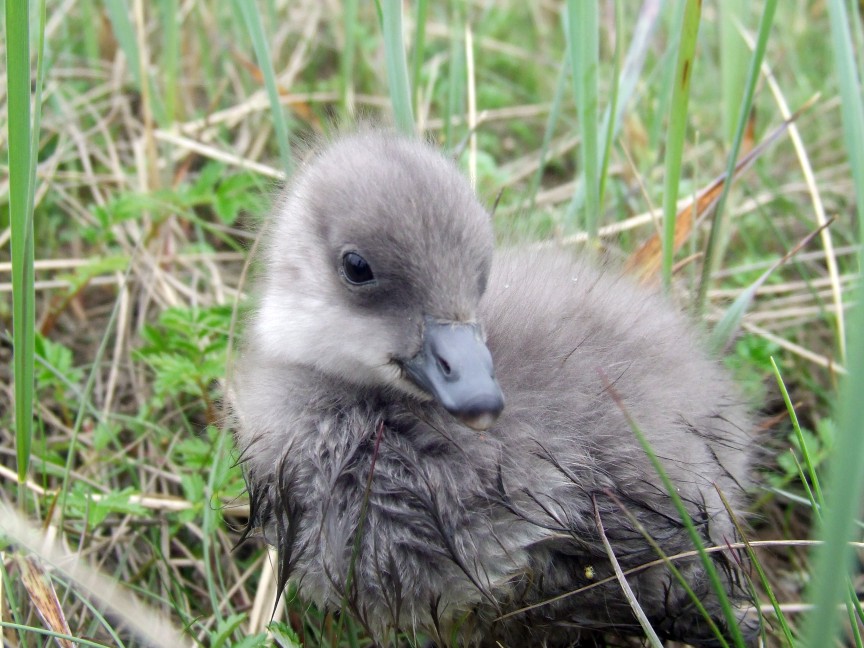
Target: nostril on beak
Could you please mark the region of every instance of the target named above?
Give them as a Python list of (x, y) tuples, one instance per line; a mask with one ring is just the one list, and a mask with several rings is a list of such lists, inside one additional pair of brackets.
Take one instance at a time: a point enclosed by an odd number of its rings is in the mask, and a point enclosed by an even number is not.
[(437, 400), (444, 409), (474, 429), (483, 430), (489, 428), (503, 408), (503, 395), (494, 375), (491, 353), (482, 341), (477, 323), (473, 324), (437, 320), (427, 317), (421, 350), (404, 365), (409, 379)]
[(444, 376), (450, 378), (452, 373), (452, 369), (450, 364), (441, 356), (436, 354), (436, 359), (441, 371)]

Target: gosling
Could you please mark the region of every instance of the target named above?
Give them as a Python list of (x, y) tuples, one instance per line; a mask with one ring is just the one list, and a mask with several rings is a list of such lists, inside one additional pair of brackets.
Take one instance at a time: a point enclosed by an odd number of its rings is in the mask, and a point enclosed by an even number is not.
[[(247, 535), (257, 529), (278, 549), (280, 590), (291, 579), (302, 598), (328, 610), (347, 609), (380, 645), (393, 642), (399, 631), (444, 646), (602, 645), (605, 637), (641, 636), (642, 630), (616, 576), (603, 541), (607, 538), (639, 605), (659, 636), (702, 646), (719, 644), (709, 622), (645, 538), (645, 532), (670, 556), (694, 550), (686, 528), (632, 428), (637, 425), (661, 461), (706, 545), (723, 547), (737, 536), (717, 489), (741, 512), (753, 457), (750, 414), (726, 372), (704, 350), (695, 330), (666, 301), (614, 270), (599, 268), (566, 250), (493, 249), (492, 220), (454, 164), (422, 141), (368, 128), (334, 139), (306, 161), (278, 202), (265, 235), (257, 297), (231, 383), (238, 441), (252, 509)], [(750, 618), (740, 565), (727, 550), (710, 554), (749, 643), (755, 639), (758, 625)], [(731, 633), (701, 560), (691, 557), (674, 562), (722, 637)]]

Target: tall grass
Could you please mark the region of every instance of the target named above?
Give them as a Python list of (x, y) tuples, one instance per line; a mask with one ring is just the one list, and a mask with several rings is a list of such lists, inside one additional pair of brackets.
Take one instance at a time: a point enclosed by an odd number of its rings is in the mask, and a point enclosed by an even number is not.
[(528, 190), (529, 201), (527, 209), (530, 211), (534, 209), (538, 192), (540, 188), (545, 167), (548, 157), (550, 145), (558, 124), (568, 77), (570, 73), (569, 62), (571, 57), (569, 50), (561, 62), (553, 96), (551, 101), (549, 113), (545, 126), (543, 137), (539, 150), (537, 169), (533, 176), (531, 184)]
[(381, 2), (380, 6), (382, 33), (384, 43), (389, 93), (397, 127), (404, 133), (413, 134), (415, 128), (409, 77), (408, 73), (406, 48), (403, 43), (402, 24), (402, 2), (398, 0), (375, 0)]
[(292, 168), (292, 157), (289, 139), (289, 128), (281, 102), (274, 68), (260, 14), (255, 3), (240, 0), (236, 0), (235, 5), (242, 17), (252, 42), (258, 64), (264, 80), (280, 153), (280, 157), (283, 169), (288, 173)]
[(739, 122), (740, 108), (747, 76), (746, 49), (741, 46), (742, 42), (739, 28), (747, 23), (747, 10), (750, 4), (749, 0), (726, 0), (717, 6), (720, 22), (720, 66), (722, 89), (722, 111), (723, 127), (727, 140), (731, 143), (735, 137)]
[(428, 0), (417, 0), (416, 4), (415, 25), (415, 33), (413, 45), (411, 72), (412, 102), (413, 114), (418, 114), (419, 109), (420, 89), (422, 86), (422, 78), (421, 76), (423, 64), (426, 59), (426, 27), (428, 15)]
[(343, 24), (344, 40), (340, 63), (341, 67), (340, 82), (340, 92), (343, 114), (351, 119), (355, 113), (354, 88), (356, 48), (359, 0), (346, 0), (344, 4), (344, 20)]
[[(861, 430), (864, 416), (864, 309), (860, 307), (853, 312), (849, 329), (848, 358), (849, 376), (843, 381), (838, 402), (838, 439), (827, 482), (826, 505), (820, 532), (825, 544), (816, 550), (810, 597), (815, 607), (806, 620), (804, 645), (813, 648), (826, 645), (835, 636), (839, 621), (836, 604), (845, 599), (849, 618), (857, 647), (863, 645), (857, 623), (864, 623), (864, 616), (854, 588), (849, 589), (849, 579), (838, 576), (850, 573), (853, 553), (848, 543), (856, 528), (855, 521), (864, 500), (864, 435)], [(864, 108), (860, 73), (849, 30), (850, 25), (845, 3), (841, 0), (829, 0), (828, 5), (835, 65), (840, 92), (844, 142), (852, 173), (858, 221), (859, 277), (857, 304), (864, 304)]]
[(105, 7), (113, 29), (116, 40), (123, 50), (128, 63), (128, 68), (139, 90), (143, 91), (143, 85), (146, 79), (142, 77), (142, 71), (141, 58), (137, 40), (135, 36), (135, 30), (130, 16), (128, 3), (121, 0), (106, 0)]
[[(706, 550), (705, 544), (679, 493), (677, 485), (671, 481), (661, 461), (630, 412), (624, 407), (619, 395), (613, 396), (625, 415), (632, 430), (647, 456), (670, 498), (697, 552), (710, 583), (718, 598), (732, 642), (737, 648), (742, 648), (746, 645), (739, 627), (737, 618), (714, 562)], [(702, 606), (700, 600), (677, 570), (673, 570), (673, 574), (677, 577), (695, 605), (705, 617), (706, 621), (715, 633), (717, 641), (725, 648), (729, 648), (729, 644), (719, 631), (715, 623), (708, 615)], [(606, 387), (614, 392), (614, 385), (607, 382)], [(669, 558), (659, 552), (664, 559)]]
[(684, 145), (688, 122), (687, 111), (689, 101), (691, 80), (694, 73), (695, 53), (699, 30), (701, 11), (701, 2), (697, 0), (685, 0), (685, 5), (678, 44), (678, 52), (673, 81), (665, 151), (665, 166), (663, 200), (663, 246), (662, 279), (664, 290), (670, 290), (674, 255), (674, 236)]
[(724, 207), (732, 184), (732, 180), (751, 112), (754, 95), (777, 6), (777, 0), (766, 0), (763, 10), (758, 30), (756, 46), (751, 58), (737, 119), (731, 148), (726, 167), (726, 176), (729, 180), (724, 185), (715, 207), (708, 238), (705, 248), (705, 254), (696, 302), (696, 311), (702, 311), (711, 275), (721, 259), (725, 241), (721, 241), (725, 218)]
[(450, 7), (450, 23), (449, 52), (447, 70), (447, 88), (443, 119), (444, 124), (443, 139), (448, 149), (455, 150), (459, 138), (455, 134), (454, 119), (464, 113), (465, 89), (467, 82), (467, 77), (464, 44), (464, 19), (462, 6), (458, 4)]
[(161, 13), (160, 21), (165, 27), (162, 49), (162, 68), (165, 74), (163, 83), (166, 123), (170, 123), (183, 116), (179, 111), (178, 95), (179, 85), (179, 72), (181, 60), (180, 27), (181, 17), (178, 10), (178, 0), (161, 0), (159, 7)]
[[(258, 576), (265, 557), (253, 545), (231, 552), (244, 513), (239, 474), (203, 403), (218, 403), (219, 353), (228, 324), (221, 307), (241, 297), (237, 252), (248, 247), (246, 223), (263, 209), (255, 200), (281, 168), (290, 168), (292, 139), (322, 128), (331, 114), (392, 112), (399, 130), (414, 132), (421, 105), (432, 136), (459, 156), (470, 137), (480, 193), (502, 195), (494, 223), (505, 238), (514, 230), (629, 251), (652, 234), (653, 206), (662, 203), (667, 233), (662, 280), (673, 286), (675, 263), (705, 268), (699, 297), (708, 326), (725, 333), (724, 313), (745, 327), (733, 346), (732, 366), (776, 416), (777, 387), (763, 383), (769, 355), (780, 358), (802, 420), (772, 433), (763, 483), (783, 479), (783, 488), (759, 490), (758, 520), (798, 520), (812, 509), (826, 543), (809, 567), (801, 554), (766, 556), (761, 542), (747, 547), (757, 568), (760, 596), (770, 601), (782, 623), (767, 628), (769, 644), (823, 646), (838, 627), (838, 603), (847, 603), (846, 625), (862, 612), (851, 596), (848, 546), (862, 493), (863, 308), (850, 314), (848, 376), (835, 395), (830, 311), (819, 252), (806, 248), (790, 263), (763, 274), (814, 226), (792, 155), (782, 139), (737, 181), (745, 190), (722, 197), (710, 233), (698, 223), (692, 228), (689, 259), (675, 258), (671, 238), (677, 200), (697, 192), (702, 174), (719, 175), (736, 163), (746, 128), (781, 122), (759, 85), (760, 62), (771, 61), (779, 86), (796, 108), (819, 90), (823, 99), (797, 124), (829, 212), (838, 212), (832, 235), (848, 243), (864, 244), (864, 158), (858, 3), (828, 0), (836, 78), (820, 68), (822, 4), (811, 5), (806, 21), (773, 0), (729, 3), (699, 15), (698, 2), (645, 0), (638, 15), (627, 2), (479, 3), (378, 0), (376, 9), (355, 0), (321, 5), (315, 38), (303, 50), (303, 25), (292, 24), (314, 1), (210, 4), (162, 0), (139, 16), (124, 2), (84, 0), (55, 7), (63, 14), (48, 35), (54, 68), (48, 70), (27, 35), (44, 32), (44, 1), (39, 25), (28, 25), (27, 3), (6, 1), (10, 232), (15, 401), (13, 478), (0, 453), (0, 500), (13, 491), (64, 544), (105, 558), (101, 565), (184, 628), (190, 645), (272, 646), (265, 629), (274, 604)], [(129, 642), (125, 628), (91, 596), (51, 574), (76, 634), (99, 646)], [(295, 629), (304, 645), (360, 646), (367, 640), (354, 628), (288, 596), (281, 638)], [(0, 619), (28, 647), (43, 641), (33, 604), (8, 561), (0, 560), (6, 615)], [(860, 269), (840, 247), (834, 259), (846, 304), (863, 299)], [(803, 539), (808, 527), (759, 522), (757, 532), (780, 542)], [(805, 599), (818, 607), (805, 621), (783, 604), (805, 601), (787, 582), (813, 580)], [(749, 15), (760, 15), (752, 56), (740, 44)], [(42, 74), (49, 78), (48, 123), (39, 138)], [(172, 182), (148, 190), (142, 160)], [(43, 356), (34, 369), (35, 314), (41, 315)], [(840, 90), (844, 133), (833, 129), (832, 99)], [(266, 90), (266, 101), (250, 96), (249, 69)], [(278, 71), (297, 63), (290, 87), (280, 87)], [(469, 88), (479, 121), (472, 134), (467, 112)], [(771, 461), (796, 446), (798, 465)], [(836, 450), (821, 427), (837, 420)], [(857, 224), (842, 212), (844, 201), (855, 205)], [(45, 438), (34, 441), (33, 406)], [(471, 35), (473, 66), (466, 64), (466, 33)], [(0, 438), (10, 421), (0, 402)], [(851, 162), (854, 192), (840, 158)], [(37, 75), (33, 85), (31, 49), (37, 52)], [(823, 508), (815, 483), (826, 484)], [(829, 473), (819, 458), (832, 455)]]
[[(23, 485), (28, 475), (33, 432), (35, 310), (33, 205), (35, 188), (35, 157), (38, 150), (38, 121), (34, 128), (31, 122), (31, 90), (30, 7), (28, 2), (7, 2), (5, 7), (7, 44), (6, 50), (8, 103), (9, 207), (11, 226), (13, 305), (14, 388), (15, 406), (15, 443), (19, 489), (19, 504), (23, 506), (25, 491)], [(40, 14), (40, 35), (44, 25), (44, 2)]]
[(584, 217), (581, 224), (591, 238), (596, 238), (600, 211), (600, 167), (598, 163), (599, 142), (598, 105), (599, 34), (598, 3), (568, 0), (565, 28), (574, 93), (579, 119), (581, 137), (580, 156), (581, 169), (579, 174), (584, 186)]

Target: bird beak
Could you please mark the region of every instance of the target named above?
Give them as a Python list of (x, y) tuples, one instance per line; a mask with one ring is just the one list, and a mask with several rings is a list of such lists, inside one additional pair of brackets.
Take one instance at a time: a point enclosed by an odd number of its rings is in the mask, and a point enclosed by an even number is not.
[(479, 431), (486, 430), (494, 423), (504, 406), (503, 394), (494, 376), (492, 357), (482, 338), (478, 325), (436, 320), (427, 316), (425, 323), (422, 346), (420, 351), (404, 364), (407, 374), (415, 384), (438, 400), (444, 408), (467, 426)]

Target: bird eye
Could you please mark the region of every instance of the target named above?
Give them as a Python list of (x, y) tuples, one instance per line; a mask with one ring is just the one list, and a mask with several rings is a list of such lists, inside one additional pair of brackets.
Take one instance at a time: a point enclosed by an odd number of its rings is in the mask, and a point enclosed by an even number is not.
[(342, 273), (344, 277), (350, 284), (357, 285), (372, 283), (375, 279), (372, 269), (366, 260), (356, 252), (347, 252), (342, 257)]

